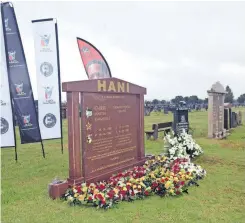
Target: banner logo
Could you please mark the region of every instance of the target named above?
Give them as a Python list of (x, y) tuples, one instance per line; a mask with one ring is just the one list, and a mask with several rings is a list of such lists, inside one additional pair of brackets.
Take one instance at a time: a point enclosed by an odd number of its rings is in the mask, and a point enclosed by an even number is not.
[(10, 29), (9, 24), (8, 22), (9, 20), (7, 17), (5, 20), (5, 28), (6, 32), (7, 32), (11, 31), (11, 27)]
[(15, 84), (15, 86), (16, 94), (19, 96), (23, 96), (27, 94), (23, 91), (23, 82), (20, 84)]
[(41, 41), (40, 43), (42, 48), (41, 52), (52, 52), (50, 48), (49, 47), (51, 35), (41, 35), (40, 38), (41, 36)]
[(6, 133), (7, 131), (8, 133), (9, 128), (9, 124), (6, 119), (5, 119), (1, 117), (0, 123), (1, 122), (0, 124), (1, 128), (1, 135)]
[(84, 46), (84, 48), (83, 46), (81, 50), (83, 54), (89, 53), (90, 52), (88, 47)]
[(15, 64), (19, 63), (16, 59), (16, 51), (9, 51), (8, 54), (9, 60), (9, 64)]
[(42, 36), (41, 37), (41, 46), (43, 47), (47, 47), (49, 45), (50, 37), (52, 36), (48, 35), (44, 35)]
[(32, 125), (30, 121), (30, 115), (31, 114), (22, 116), (23, 120), (24, 127), (31, 127)]
[(45, 102), (44, 100), (43, 104), (55, 104), (55, 101), (51, 98), (53, 91), (53, 87), (44, 87), (45, 91), (45, 96), (44, 94), (45, 98)]
[(53, 71), (53, 67), (50, 63), (46, 62), (45, 62), (41, 64), (40, 68), (40, 72), (46, 77), (50, 76), (51, 74), (52, 76)]
[(56, 119), (55, 115), (54, 115), (50, 113), (49, 113), (45, 115), (43, 121), (44, 126), (48, 128), (51, 128), (55, 126), (57, 120)]
[(6, 106), (6, 102), (5, 102), (2, 100), (0, 100), (0, 105), (2, 106)]

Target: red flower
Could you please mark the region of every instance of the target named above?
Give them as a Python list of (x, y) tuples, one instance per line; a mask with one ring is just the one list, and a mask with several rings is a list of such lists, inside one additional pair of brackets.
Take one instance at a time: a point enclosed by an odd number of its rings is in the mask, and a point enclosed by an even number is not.
[(146, 191), (143, 193), (147, 196), (150, 194), (148, 193), (150, 192)]
[(105, 205), (106, 203), (104, 199), (103, 201), (102, 199), (101, 204)]
[(185, 183), (186, 182), (182, 181), (179, 183), (183, 186)]
[(126, 185), (127, 190), (130, 190), (131, 186), (130, 185)]
[(97, 194), (96, 198), (97, 197), (101, 202), (103, 199), (103, 198), (101, 194)]
[(115, 193), (114, 190), (112, 190), (107, 193), (107, 194), (111, 200), (113, 198)]
[(180, 191), (177, 191), (175, 192), (177, 196), (178, 195), (180, 194)]
[(78, 186), (76, 187), (77, 193), (81, 193), (81, 186)]
[(89, 196), (88, 199), (90, 202), (92, 200), (92, 196)]
[(98, 186), (98, 189), (102, 191), (103, 190), (105, 189), (105, 185), (102, 184)]

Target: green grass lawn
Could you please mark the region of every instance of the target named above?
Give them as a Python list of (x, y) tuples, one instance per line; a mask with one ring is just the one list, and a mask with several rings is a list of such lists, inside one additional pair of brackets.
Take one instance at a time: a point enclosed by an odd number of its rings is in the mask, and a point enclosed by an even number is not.
[[(61, 154), (60, 144), (60, 140), (50, 140), (44, 142), (46, 154), (46, 159), (42, 158), (41, 148), (40, 144), (33, 144), (21, 145), (18, 139), (18, 151), (19, 161), (15, 164), (14, 155), (14, 149), (1, 149), (2, 185), (2, 223), (23, 222), (23, 223), (80, 222), (115, 222), (119, 223), (180, 222), (191, 222), (195, 223), (208, 222), (223, 222), (240, 223), (245, 222), (245, 123), (241, 126), (236, 128), (226, 140), (217, 140), (207, 139), (207, 112), (190, 112), (189, 116), (191, 127), (194, 128), (194, 137), (199, 144), (203, 147), (205, 154), (194, 161), (204, 167), (207, 171), (207, 176), (204, 180), (200, 181), (200, 187), (193, 187), (189, 189), (190, 194), (179, 197), (167, 198), (161, 198), (157, 196), (153, 196), (144, 200), (136, 201), (132, 203), (124, 202), (120, 203), (117, 208), (106, 211), (83, 207), (71, 207), (59, 200), (54, 201), (48, 198), (48, 183), (57, 176), (62, 179), (68, 178), (68, 170), (67, 133), (67, 124), (65, 120), (64, 124), (64, 155)], [(168, 115), (160, 114), (153, 114), (145, 119), (145, 128), (149, 129), (154, 122), (172, 121), (172, 113)], [(146, 141), (145, 145), (146, 153), (155, 154), (161, 153), (163, 149), (163, 142), (161, 138), (156, 141)], [(245, 111), (243, 108), (243, 116)]]

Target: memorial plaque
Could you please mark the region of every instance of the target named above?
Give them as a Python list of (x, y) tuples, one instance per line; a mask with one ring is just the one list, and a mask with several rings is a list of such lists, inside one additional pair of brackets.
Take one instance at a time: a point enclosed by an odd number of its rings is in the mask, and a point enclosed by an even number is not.
[(83, 93), (82, 109), (84, 111), (82, 115), (83, 132), (82, 136), (83, 148), (83, 166), (85, 179), (92, 178), (102, 174), (105, 172), (116, 170), (119, 166), (133, 164), (137, 160), (138, 154), (137, 148), (139, 148), (139, 115), (140, 111), (139, 106), (139, 100), (137, 95), (98, 93)]

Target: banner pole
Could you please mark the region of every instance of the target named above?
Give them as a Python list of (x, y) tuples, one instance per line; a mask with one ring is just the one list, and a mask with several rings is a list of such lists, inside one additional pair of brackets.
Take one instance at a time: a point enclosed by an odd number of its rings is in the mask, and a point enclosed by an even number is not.
[(61, 139), (61, 151), (63, 155), (63, 127), (62, 114), (61, 97), (61, 85), (60, 70), (60, 66), (59, 49), (58, 34), (58, 30), (57, 21), (56, 19), (55, 24), (56, 41), (57, 55), (57, 60), (58, 76), (58, 81), (59, 97), (60, 114), (60, 123)]

